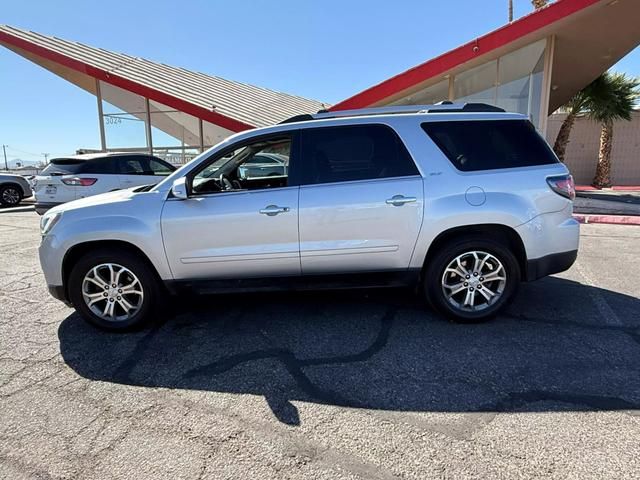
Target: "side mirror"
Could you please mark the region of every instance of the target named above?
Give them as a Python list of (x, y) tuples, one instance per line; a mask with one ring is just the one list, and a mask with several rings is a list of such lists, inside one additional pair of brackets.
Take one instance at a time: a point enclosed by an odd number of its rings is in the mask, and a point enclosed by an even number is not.
[(189, 197), (187, 185), (187, 180), (185, 176), (180, 178), (176, 179), (173, 183), (171, 190), (172, 195), (176, 198), (181, 200), (185, 200)]

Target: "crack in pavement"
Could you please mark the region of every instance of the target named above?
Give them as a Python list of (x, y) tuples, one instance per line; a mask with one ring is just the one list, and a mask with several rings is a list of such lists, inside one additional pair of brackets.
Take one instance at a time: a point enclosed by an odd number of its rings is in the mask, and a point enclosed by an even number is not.
[[(298, 359), (291, 350), (283, 348), (270, 348), (229, 356), (208, 364), (196, 367), (186, 372), (184, 377), (190, 379), (201, 376), (212, 376), (219, 375), (245, 363), (269, 359), (279, 360), (293, 379), (300, 391), (312, 398), (331, 404), (349, 406), (357, 406), (356, 402), (350, 401), (336, 392), (318, 387), (311, 380), (303, 371), (305, 367), (331, 365), (366, 361), (382, 350), (387, 344), (392, 326), (398, 311), (398, 307), (390, 307), (380, 319), (380, 328), (373, 342), (366, 348), (358, 353), (327, 357), (304, 359)], [(293, 424), (300, 424), (295, 409), (288, 400), (284, 401), (267, 397), (267, 401), (277, 417), (286, 423)]]

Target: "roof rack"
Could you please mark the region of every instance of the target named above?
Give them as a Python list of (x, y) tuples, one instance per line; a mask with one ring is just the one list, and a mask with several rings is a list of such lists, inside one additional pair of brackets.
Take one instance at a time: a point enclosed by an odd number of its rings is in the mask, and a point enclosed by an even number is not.
[(505, 112), (504, 109), (491, 105), (483, 103), (455, 103), (448, 101), (444, 101), (435, 104), (379, 107), (347, 110), (328, 111), (322, 110), (315, 114), (307, 114), (297, 115), (281, 122), (281, 124), (313, 120), (359, 116), (396, 114), (419, 113), (443, 113), (466, 112)]

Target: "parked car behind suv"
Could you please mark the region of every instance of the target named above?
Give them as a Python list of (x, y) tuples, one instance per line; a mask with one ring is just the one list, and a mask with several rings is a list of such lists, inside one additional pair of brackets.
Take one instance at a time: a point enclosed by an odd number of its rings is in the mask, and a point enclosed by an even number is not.
[(14, 207), (19, 205), (23, 198), (27, 198), (32, 196), (32, 190), (29, 181), (24, 177), (20, 175), (10, 174), (0, 174), (0, 205), (4, 207)]
[[(79, 200), (51, 209), (42, 219), (41, 264), (52, 295), (74, 306), (87, 321), (105, 329), (122, 330), (142, 325), (157, 316), (168, 291), (226, 292), (234, 290), (418, 285), (436, 311), (462, 322), (476, 322), (495, 316), (514, 296), (520, 281), (529, 281), (570, 268), (576, 257), (580, 226), (572, 217), (573, 179), (526, 117), (479, 104), (447, 105), (384, 108), (296, 117), (290, 122), (237, 134), (204, 153), (154, 187), (131, 189)], [(288, 169), (280, 175), (248, 177), (239, 172), (257, 156), (275, 151), (288, 157)]]
[(40, 215), (54, 206), (74, 200), (116, 190), (148, 184), (155, 184), (177, 169), (174, 166), (156, 157), (142, 153), (100, 153), (98, 154), (88, 154), (52, 159), (45, 169), (33, 179), (34, 190), (36, 203), (35, 208)]

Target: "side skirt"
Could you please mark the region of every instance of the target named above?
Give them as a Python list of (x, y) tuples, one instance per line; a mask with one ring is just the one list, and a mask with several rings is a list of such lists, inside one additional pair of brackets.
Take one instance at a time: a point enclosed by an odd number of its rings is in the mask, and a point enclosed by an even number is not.
[(250, 292), (277, 291), (335, 290), (359, 288), (386, 288), (416, 286), (420, 279), (421, 269), (413, 269), (400, 271), (380, 272), (371, 272), (352, 274), (311, 275), (260, 278), (222, 279), (213, 280), (207, 279), (180, 280), (164, 281), (170, 293), (176, 294), (188, 292), (195, 292), (201, 294), (216, 294)]

